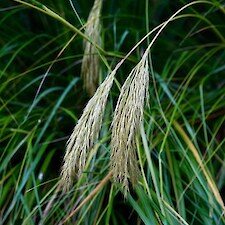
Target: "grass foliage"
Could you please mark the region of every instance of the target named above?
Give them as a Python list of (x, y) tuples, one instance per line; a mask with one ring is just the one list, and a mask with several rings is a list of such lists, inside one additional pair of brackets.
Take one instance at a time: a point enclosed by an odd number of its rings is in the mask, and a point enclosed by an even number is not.
[[(101, 31), (101, 43), (90, 37), (84, 29), (89, 26), (87, 21), (94, 1), (71, 0), (67, 1), (21, 0), (0, 1), (0, 165), (0, 224), (42, 225), (47, 224), (99, 224), (196, 225), (225, 225), (225, 150), (225, 0), (188, 1), (184, 0), (166, 1), (117, 1), (111, 0), (103, 1), (100, 19)], [(81, 149), (81, 143), (76, 146), (84, 156), (79, 179), (66, 180), (70, 189), (64, 193), (60, 181), (60, 175), (67, 140), (79, 118), (86, 118), (89, 123), (78, 122), (80, 130), (90, 136), (76, 136), (79, 140), (83, 138), (89, 146)], [(132, 147), (132, 153), (123, 153), (112, 165), (119, 163), (126, 171), (122, 174), (114, 174), (123, 184), (114, 184), (110, 163), (113, 158), (111, 154), (111, 132), (118, 138), (123, 138), (118, 133), (125, 128), (118, 123), (115, 130), (115, 121), (120, 115), (124, 117), (125, 125), (130, 123), (133, 117), (140, 115), (127, 127), (125, 138), (132, 140), (129, 145), (120, 144), (128, 151)], [(95, 96), (89, 100), (93, 90), (83, 89), (83, 81), (80, 77), (83, 59), (89, 54), (83, 50), (83, 43), (88, 44), (94, 57), (98, 62), (98, 83), (103, 83), (97, 91), (102, 97), (99, 102)], [(149, 78), (141, 77), (140, 82), (150, 80), (148, 88), (137, 83), (131, 72), (146, 55), (144, 51), (149, 48), (147, 59), (149, 67), (145, 73), (137, 73), (138, 76), (150, 74)], [(146, 88), (149, 94), (144, 112), (140, 111), (133, 115), (134, 110), (143, 104), (142, 94), (140, 99), (136, 92), (144, 93)], [(69, 169), (79, 170), (76, 157), (72, 154), (64, 156), (70, 158)], [(139, 170), (138, 184), (132, 185), (127, 182), (132, 176), (132, 170)], [(128, 75), (131, 74), (129, 91), (122, 96)], [(124, 199), (124, 180), (130, 191)], [(112, 83), (105, 88), (105, 79), (111, 79)], [(96, 110), (99, 115), (97, 122), (94, 117)], [(127, 173), (125, 162), (130, 163)], [(122, 106), (116, 107), (118, 98)], [(113, 146), (120, 143), (113, 139)], [(118, 107), (123, 114), (114, 111)], [(138, 122), (143, 113), (143, 122)], [(134, 158), (130, 158), (128, 154), (135, 154)]]

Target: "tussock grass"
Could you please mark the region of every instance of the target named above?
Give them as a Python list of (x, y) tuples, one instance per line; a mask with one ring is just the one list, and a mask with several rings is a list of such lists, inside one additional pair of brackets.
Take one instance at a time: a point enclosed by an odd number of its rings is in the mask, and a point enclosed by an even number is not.
[[(79, 224), (112, 224), (219, 225), (225, 224), (224, 207), (225, 174), (224, 165), (225, 157), (224, 112), (225, 105), (224, 64), (225, 59), (224, 48), (225, 29), (224, 24), (224, 1), (158, 1), (122, 1), (104, 1), (90, 20), (98, 0), (93, 4), (87, 1), (32, 1), (14, 0), (10, 1), (0, 1), (0, 26), (1, 30), (0, 43), (0, 216), (0, 224)], [(97, 88), (99, 81), (85, 91), (83, 87), (86, 78), (80, 79), (81, 72), (85, 62), (85, 56), (90, 58), (87, 74), (101, 67), (101, 85)], [(84, 45), (89, 46), (89, 52), (85, 52)], [(100, 29), (101, 24), (101, 42), (99, 41)], [(89, 30), (97, 31), (96, 36)]]

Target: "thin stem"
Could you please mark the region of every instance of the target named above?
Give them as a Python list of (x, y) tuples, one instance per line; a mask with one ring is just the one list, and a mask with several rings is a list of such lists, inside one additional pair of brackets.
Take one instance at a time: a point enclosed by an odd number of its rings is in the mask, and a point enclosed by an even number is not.
[(82, 207), (96, 195), (101, 189), (102, 188), (103, 188), (110, 179), (112, 175), (112, 171), (110, 171), (105, 177), (96, 187), (80, 204), (76, 209), (72, 211), (69, 215), (62, 223), (63, 224), (67, 221), (79, 211)]

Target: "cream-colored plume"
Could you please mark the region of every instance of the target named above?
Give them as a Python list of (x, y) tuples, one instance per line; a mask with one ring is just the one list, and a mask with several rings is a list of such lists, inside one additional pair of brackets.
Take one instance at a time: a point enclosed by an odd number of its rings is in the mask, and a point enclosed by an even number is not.
[(113, 120), (112, 125), (111, 155), (111, 159), (110, 159), (114, 182), (121, 183), (125, 193), (129, 190), (129, 179), (133, 185), (138, 181), (139, 173), (139, 169), (136, 154), (136, 148), (135, 137), (140, 128), (140, 124), (143, 119), (144, 108), (145, 102), (145, 98), (148, 98), (149, 79), (148, 62), (148, 51), (146, 51), (143, 56), (141, 60), (131, 72), (122, 87), (120, 95), (117, 103)]
[[(99, 77), (100, 65), (99, 67), (100, 61), (100, 57), (95, 46), (91, 43), (85, 40), (84, 41), (84, 55), (82, 64), (81, 69), (81, 76), (83, 80), (84, 86), (84, 88), (90, 96), (93, 96), (98, 86)], [(95, 0), (94, 4), (92, 8), (87, 21), (87, 25), (84, 34), (91, 39), (93, 43), (98, 45), (99, 47), (101, 44), (101, 36), (100, 32), (101, 28), (100, 23), (100, 16), (102, 5), (103, 0)]]
[(64, 190), (68, 190), (71, 186), (76, 176), (80, 176), (85, 166), (87, 155), (90, 151), (90, 150), (98, 139), (99, 132), (101, 128), (103, 117), (108, 95), (112, 85), (116, 71), (116, 69), (111, 72), (99, 87), (94, 95), (89, 101), (84, 110), (82, 115), (78, 121), (67, 143), (66, 151), (62, 168), (61, 175), (61, 182), (63, 186)]

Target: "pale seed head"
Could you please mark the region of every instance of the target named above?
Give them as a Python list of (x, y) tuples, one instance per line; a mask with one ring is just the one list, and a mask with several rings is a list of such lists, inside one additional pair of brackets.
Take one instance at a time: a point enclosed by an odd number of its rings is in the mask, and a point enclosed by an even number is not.
[(112, 124), (111, 156), (111, 168), (113, 175), (114, 182), (121, 183), (125, 193), (129, 190), (129, 179), (133, 185), (138, 181), (139, 174), (139, 170), (138, 163), (136, 155), (136, 151), (135, 135), (139, 132), (140, 124), (143, 119), (145, 100), (148, 96), (149, 79), (148, 62), (148, 56), (147, 51), (143, 56), (141, 60), (131, 72), (127, 78), (121, 89), (120, 95), (118, 99)]
[(71, 186), (73, 182), (76, 177), (81, 175), (84, 169), (86, 162), (87, 156), (93, 146), (97, 140), (102, 123), (105, 108), (109, 92), (113, 83), (114, 77), (117, 70), (113, 70), (107, 77), (99, 87), (94, 95), (89, 101), (84, 110), (82, 115), (78, 121), (67, 143), (66, 151), (62, 168), (61, 175), (61, 182), (64, 188), (64, 190), (68, 190)]
[[(96, 48), (93, 44), (85, 40), (84, 41), (84, 53), (83, 60), (81, 68), (81, 76), (83, 80), (84, 86), (84, 88), (91, 97), (95, 92), (98, 86), (98, 84), (100, 68), (99, 63), (100, 65), (100, 57)], [(101, 31), (100, 20), (100, 16), (102, 5), (102, 0), (95, 0), (94, 4), (92, 8), (87, 21), (87, 25), (84, 34), (91, 39), (93, 43), (98, 45), (99, 47), (101, 44), (101, 36), (100, 29)]]

